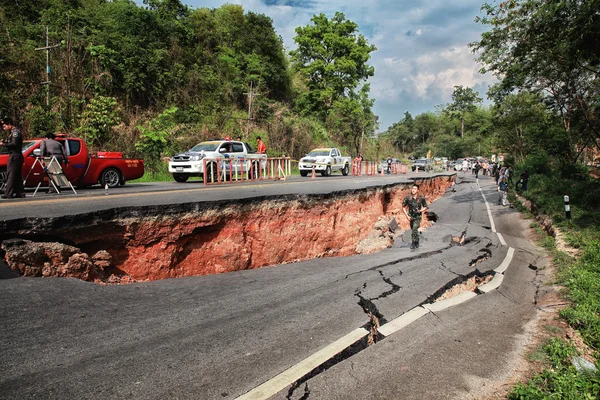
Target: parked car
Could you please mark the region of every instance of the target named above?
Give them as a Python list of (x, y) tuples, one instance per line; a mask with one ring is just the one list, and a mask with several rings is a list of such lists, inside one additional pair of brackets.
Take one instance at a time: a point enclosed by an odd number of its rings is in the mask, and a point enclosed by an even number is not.
[(411, 168), (413, 172), (419, 170), (427, 172), (431, 171), (433, 168), (433, 164), (431, 160), (427, 158), (421, 158), (416, 160), (415, 160)]
[[(65, 176), (73, 186), (82, 187), (98, 184), (112, 188), (120, 185), (124, 185), (126, 181), (137, 179), (144, 175), (144, 161), (140, 159), (125, 158), (122, 152), (104, 152), (90, 153), (83, 139), (71, 137), (61, 134), (56, 136), (56, 140), (64, 146), (68, 161), (62, 168)], [(25, 187), (35, 187), (40, 184), (45, 187), (49, 185), (49, 180), (40, 163), (35, 163), (36, 158), (41, 156), (40, 151), (40, 145), (44, 139), (40, 138), (23, 141), (22, 151), (24, 159), (22, 171)], [(8, 151), (3, 146), (0, 150), (0, 189), (4, 186), (6, 179), (6, 172), (9, 156)]]
[(218, 171), (221, 171), (223, 180), (230, 177), (230, 170), (235, 174), (247, 173), (252, 169), (252, 173), (255, 177), (259, 175), (261, 170), (266, 168), (267, 158), (267, 154), (257, 154), (248, 143), (237, 141), (228, 140), (213, 140), (199, 143), (188, 151), (174, 155), (169, 162), (169, 171), (173, 176), (174, 180), (181, 183), (185, 182), (191, 177), (195, 176), (204, 177), (204, 163), (206, 158), (207, 181), (215, 183), (218, 179)]
[(332, 172), (340, 172), (346, 177), (349, 173), (352, 161), (351, 157), (343, 157), (339, 149), (335, 148), (317, 148), (319, 149), (314, 149), (299, 161), (299, 171), (301, 176), (305, 177), (314, 170), (320, 172), (322, 176), (330, 176)]

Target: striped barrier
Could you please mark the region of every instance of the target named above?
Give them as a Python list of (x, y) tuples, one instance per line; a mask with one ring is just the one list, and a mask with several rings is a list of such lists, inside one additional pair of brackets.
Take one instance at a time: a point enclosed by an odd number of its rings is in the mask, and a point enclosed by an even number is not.
[(291, 175), (291, 159), (288, 157), (275, 157), (264, 160), (239, 158), (235, 159), (225, 159), (207, 158), (203, 159), (203, 180), (205, 185), (253, 181), (260, 180), (286, 180), (287, 176)]

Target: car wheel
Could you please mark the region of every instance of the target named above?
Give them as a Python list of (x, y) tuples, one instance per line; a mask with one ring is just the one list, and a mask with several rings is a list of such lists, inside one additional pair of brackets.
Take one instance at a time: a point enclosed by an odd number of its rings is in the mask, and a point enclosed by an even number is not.
[(207, 169), (206, 173), (207, 173), (206, 181), (210, 183), (213, 183), (218, 181), (217, 170), (216, 165), (213, 161), (207, 165), (206, 169)]
[(103, 171), (100, 178), (100, 182), (103, 187), (115, 188), (115, 187), (119, 186), (121, 179), (121, 175), (119, 170), (115, 168), (108, 168)]
[(176, 182), (184, 183), (185, 182), (188, 180), (189, 176), (184, 174), (173, 174), (173, 177)]
[(342, 174), (343, 176), (347, 176), (349, 173), (349, 166), (346, 164), (342, 170)]
[(3, 169), (0, 169), (0, 192), (4, 193), (6, 183), (7, 175), (6, 169), (5, 168), (1, 168)]
[(302, 177), (306, 177), (308, 175), (308, 171), (302, 170), (300, 170), (300, 174)]
[(330, 176), (331, 174), (331, 166), (328, 165), (325, 170), (323, 174), (323, 176)]

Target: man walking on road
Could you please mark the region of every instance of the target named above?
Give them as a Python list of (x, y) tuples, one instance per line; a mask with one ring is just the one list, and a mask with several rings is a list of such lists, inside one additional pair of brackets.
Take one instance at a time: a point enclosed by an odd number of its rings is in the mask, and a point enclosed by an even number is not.
[(9, 131), (10, 133), (8, 139), (2, 141), (2, 145), (8, 149), (10, 154), (7, 167), (5, 194), (0, 197), (5, 199), (18, 198), (24, 198), (25, 196), (23, 183), (22, 170), (24, 159), (22, 152), (23, 138), (19, 129), (14, 126), (12, 120), (9, 118), (5, 118), (1, 122), (2, 131)]
[(428, 210), (428, 206), (424, 197), (419, 195), (419, 186), (415, 184), (411, 188), (411, 194), (405, 197), (402, 204), (404, 213), (409, 220), (412, 233), (411, 235), (412, 243), (410, 248), (414, 249), (419, 247), (419, 234), (418, 230), (421, 224), (422, 214)]

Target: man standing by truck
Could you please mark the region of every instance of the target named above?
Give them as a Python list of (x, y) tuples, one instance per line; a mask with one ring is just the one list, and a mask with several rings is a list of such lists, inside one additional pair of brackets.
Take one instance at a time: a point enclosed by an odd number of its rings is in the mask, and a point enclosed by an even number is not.
[(24, 158), (22, 153), (23, 139), (20, 130), (13, 125), (12, 119), (8, 118), (4, 118), (1, 122), (2, 131), (9, 131), (10, 133), (8, 138), (2, 141), (2, 145), (6, 147), (9, 151), (9, 159), (7, 165), (7, 170), (5, 192), (1, 197), (5, 199), (18, 198), (25, 198), (22, 174), (22, 167), (24, 162)]
[(412, 240), (411, 249), (419, 248), (419, 234), (418, 230), (421, 224), (422, 214), (428, 210), (427, 202), (424, 197), (419, 195), (419, 186), (415, 183), (411, 188), (411, 194), (405, 197), (402, 204), (404, 213), (410, 222), (411, 232), (412, 230), (411, 238)]
[(49, 133), (45, 135), (47, 139), (43, 140), (40, 146), (40, 151), (42, 156), (55, 157), (59, 163), (68, 163), (67, 155), (64, 148), (62, 144), (55, 140), (56, 136), (52, 133)]
[(266, 146), (263, 141), (262, 141), (260, 136), (257, 136), (257, 153), (262, 154), (266, 154)]

